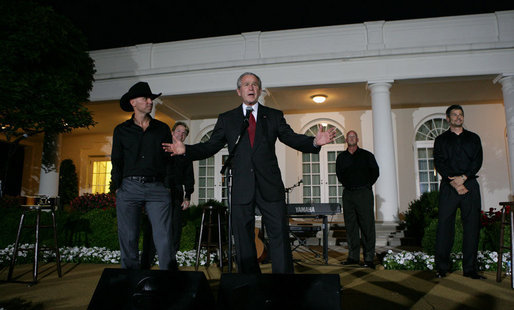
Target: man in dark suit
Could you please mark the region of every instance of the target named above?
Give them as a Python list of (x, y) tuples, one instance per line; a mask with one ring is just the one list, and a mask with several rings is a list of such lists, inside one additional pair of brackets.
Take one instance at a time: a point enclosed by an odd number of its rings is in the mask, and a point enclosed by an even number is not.
[[(255, 205), (260, 209), (269, 239), (273, 273), (293, 273), (294, 269), (289, 241), (288, 224), (285, 202), (285, 192), (275, 151), (275, 143), (277, 139), (300, 152), (318, 153), (322, 145), (332, 142), (335, 135), (335, 130), (323, 131), (321, 127), (315, 138), (295, 133), (285, 121), (283, 112), (262, 105), (258, 103), (262, 87), (260, 78), (255, 74), (247, 72), (241, 75), (237, 81), (237, 92), (244, 104), (230, 111), (220, 114), (209, 141), (185, 146), (179, 141), (174, 140), (174, 144), (164, 143), (163, 148), (174, 155), (185, 154), (190, 160), (200, 160), (214, 155), (227, 144), (230, 153), (234, 155), (231, 166), (233, 178), (232, 195), (232, 218), (238, 268), (239, 273), (260, 273), (255, 245)], [(248, 120), (248, 129), (240, 136), (242, 124)], [(241, 141), (234, 151), (238, 137)]]

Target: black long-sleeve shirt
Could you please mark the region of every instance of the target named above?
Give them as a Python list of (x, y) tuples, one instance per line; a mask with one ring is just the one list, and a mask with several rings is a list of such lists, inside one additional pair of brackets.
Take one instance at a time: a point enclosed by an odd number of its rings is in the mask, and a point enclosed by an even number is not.
[(169, 126), (162, 122), (152, 118), (149, 125), (145, 131), (139, 126), (135, 124), (132, 118), (118, 125), (114, 130), (111, 157), (112, 166), (111, 177), (114, 189), (117, 189), (121, 186), (121, 182), (124, 177), (133, 176), (138, 176), (159, 177), (165, 180), (168, 165), (170, 161), (170, 155), (165, 152), (162, 147), (163, 142), (170, 143), (172, 140), (171, 132)]
[(477, 174), (481, 167), (483, 160), (483, 152), (480, 137), (474, 133), (464, 129), (462, 133), (458, 135), (449, 130), (436, 137), (434, 145), (434, 164), (437, 171), (441, 176), (443, 182), (450, 182), (449, 177), (465, 175), (469, 179), (476, 178)]
[(181, 190), (184, 185), (185, 198), (190, 200), (191, 195), (194, 191), (194, 184), (195, 182), (194, 177), (193, 166), (192, 161), (188, 159), (184, 156), (173, 156), (171, 163), (168, 167), (168, 171), (167, 175), (169, 187), (175, 187)]
[(379, 176), (379, 168), (374, 156), (371, 152), (357, 147), (357, 150), (352, 154), (347, 150), (339, 154), (336, 160), (336, 173), (339, 180), (345, 188), (355, 188), (368, 187), (370, 188), (375, 183)]

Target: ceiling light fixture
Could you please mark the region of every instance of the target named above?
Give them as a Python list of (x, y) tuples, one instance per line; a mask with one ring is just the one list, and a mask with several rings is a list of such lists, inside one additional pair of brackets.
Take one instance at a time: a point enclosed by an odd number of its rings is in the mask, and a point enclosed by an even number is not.
[(319, 104), (320, 103), (324, 103), (327, 98), (327, 96), (325, 95), (315, 95), (310, 98), (314, 101), (314, 102)]

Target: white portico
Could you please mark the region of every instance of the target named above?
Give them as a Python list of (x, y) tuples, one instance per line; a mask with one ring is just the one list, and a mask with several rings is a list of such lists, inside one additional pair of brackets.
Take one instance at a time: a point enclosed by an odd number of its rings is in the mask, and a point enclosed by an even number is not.
[[(397, 21), (380, 21), (357, 24), (281, 31), (244, 33), (239, 35), (155, 44), (148, 44), (90, 52), (97, 69), (90, 105), (99, 111), (96, 115), (99, 125), (91, 131), (78, 130), (62, 139), (62, 158), (72, 158), (84, 167), (81, 171), (81, 192), (88, 192), (87, 165), (83, 164), (99, 146), (101, 150), (97, 155), (108, 156), (112, 127), (129, 116), (116, 110), (116, 102), (127, 89), (137, 81), (148, 81), (154, 91), (163, 93), (156, 115), (173, 120), (185, 120), (192, 128), (187, 142), (196, 143), (208, 134), (218, 114), (240, 104), (235, 92), (237, 76), (246, 71), (254, 72), (260, 76), (267, 91), (266, 105), (283, 110), (288, 121), (295, 131), (305, 133), (318, 122), (337, 127), (344, 136), (351, 128), (358, 132), (362, 146), (374, 153), (381, 169), (381, 175), (375, 187), (377, 221), (395, 222), (411, 201), (418, 196), (424, 178), (420, 145), (415, 137), (424, 122), (442, 117), (447, 106), (452, 103), (463, 104), (466, 112), (466, 125), (482, 137), (486, 160), (480, 174), (484, 209), (514, 193), (514, 179), (510, 173), (514, 167), (514, 123), (513, 73), (514, 69), (514, 10), (489, 14)], [(302, 184), (302, 188), (291, 192), (292, 201), (300, 202), (320, 187), (321, 194), (316, 199), (330, 199), (333, 188), (330, 157), (347, 147), (340, 144), (327, 147), (319, 159), (320, 174), (308, 173), (317, 184)], [(305, 176), (306, 158), (277, 143), (277, 152), (286, 188)], [(324, 105), (313, 105), (310, 96), (321, 92), (329, 97)], [(193, 199), (198, 199), (203, 188), (198, 179)], [(221, 182), (214, 178), (211, 184), (214, 192)], [(113, 111), (106, 116), (99, 112), (111, 106)], [(199, 177), (201, 167), (196, 163), (194, 175)], [(84, 143), (93, 132), (97, 137), (93, 141)], [(310, 158), (308, 164), (315, 168), (315, 159)], [(486, 118), (492, 118), (492, 124), (486, 125)], [(504, 143), (505, 131), (508, 143)]]

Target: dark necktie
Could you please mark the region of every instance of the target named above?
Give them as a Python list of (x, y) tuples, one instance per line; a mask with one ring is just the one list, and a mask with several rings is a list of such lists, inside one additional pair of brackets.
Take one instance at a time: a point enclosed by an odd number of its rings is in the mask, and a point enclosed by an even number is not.
[(247, 108), (246, 111), (247, 115), (249, 115), (248, 122), (249, 120), (248, 133), (250, 140), (251, 147), (253, 147), (255, 135), (256, 126), (256, 122), (253, 113), (253, 109), (251, 108)]

